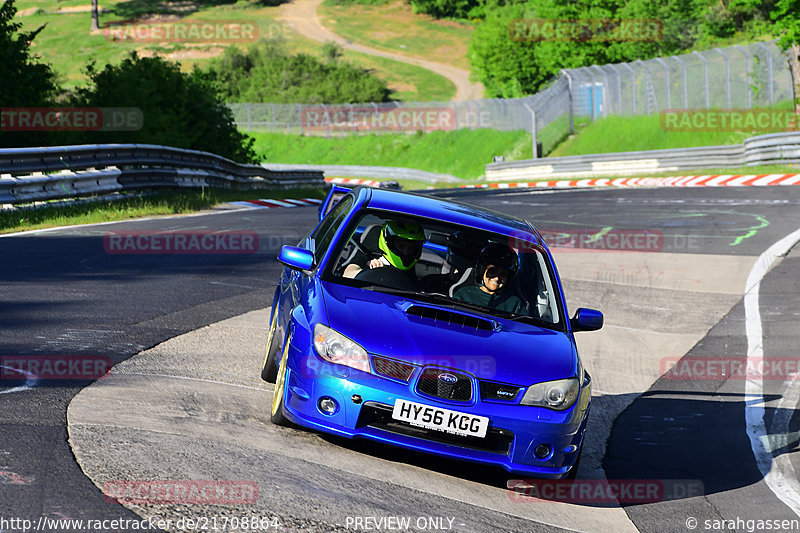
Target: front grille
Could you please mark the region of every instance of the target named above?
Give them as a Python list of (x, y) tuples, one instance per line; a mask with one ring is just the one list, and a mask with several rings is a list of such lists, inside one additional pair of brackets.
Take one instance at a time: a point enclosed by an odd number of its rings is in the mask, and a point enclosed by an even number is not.
[(417, 383), (417, 392), (427, 395), (448, 400), (463, 401), (468, 401), (472, 399), (472, 391), (473, 387), (471, 378), (467, 375), (441, 368), (426, 368), (422, 373)]
[(458, 435), (414, 426), (406, 422), (392, 419), (392, 407), (372, 402), (366, 402), (362, 407), (356, 428), (369, 427), (397, 434), (455, 446), (463, 448), (505, 455), (509, 454), (514, 437), (511, 431), (499, 428), (489, 427), (486, 436), (482, 438)]
[(409, 381), (415, 368), (413, 365), (408, 364), (393, 360), (375, 356), (372, 359), (375, 372), (380, 375), (405, 382), (406, 383)]
[(445, 323), (449, 325), (454, 325), (469, 329), (476, 330), (493, 331), (494, 329), (491, 321), (469, 315), (458, 313), (443, 309), (418, 305), (413, 305), (407, 309), (406, 314), (410, 316), (414, 316), (427, 319), (436, 322)]
[(521, 387), (518, 386), (480, 380), (479, 383), (480, 392), (482, 400), (513, 401), (517, 396)]

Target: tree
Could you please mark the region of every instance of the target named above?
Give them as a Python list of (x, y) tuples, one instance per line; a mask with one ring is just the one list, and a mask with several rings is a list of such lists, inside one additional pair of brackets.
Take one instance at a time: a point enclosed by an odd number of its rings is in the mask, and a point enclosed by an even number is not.
[(519, 97), (537, 92), (562, 69), (608, 63), (613, 60), (614, 43), (605, 42), (599, 35), (591, 37), (578, 33), (568, 35), (549, 33), (545, 28), (553, 28), (554, 23), (565, 29), (581, 31), (583, 21), (609, 21), (616, 17), (617, 4), (603, 0), (582, 0), (568, 3), (558, 0), (532, 0), (523, 4), (509, 4), (487, 8), (485, 20), (478, 24), (472, 36), (469, 51), (470, 64), (477, 77), (484, 85), (490, 97)]
[[(6, 0), (0, 7), (0, 108), (29, 107), (45, 107), (51, 105), (59, 90), (55, 74), (47, 64), (38, 62), (38, 57), (31, 53), (31, 46), (35, 37), (44, 29), (44, 25), (31, 32), (19, 32), (21, 25), (12, 21), (17, 11), (13, 0)], [(4, 134), (0, 131), (0, 146), (23, 146), (37, 144), (41, 141), (41, 135), (17, 132)]]
[(800, 115), (800, 0), (779, 0), (771, 13), (771, 17), (780, 35), (779, 44), (784, 50), (790, 50), (790, 64), (792, 75), (794, 92), (795, 114)]
[(256, 158), (252, 146), (255, 141), (237, 130), (231, 110), (223, 103), (212, 84), (196, 69), (190, 74), (181, 72), (178, 64), (167, 61), (159, 57), (141, 58), (133, 51), (120, 65), (105, 65), (104, 70), (98, 71), (90, 64), (87, 70), (90, 81), (90, 87), (78, 89), (72, 103), (77, 107), (114, 108), (138, 108), (142, 113), (143, 121), (138, 131), (118, 131), (84, 132), (82, 142), (98, 142), (97, 136), (104, 142), (157, 144), (211, 152), (241, 162), (252, 162)]

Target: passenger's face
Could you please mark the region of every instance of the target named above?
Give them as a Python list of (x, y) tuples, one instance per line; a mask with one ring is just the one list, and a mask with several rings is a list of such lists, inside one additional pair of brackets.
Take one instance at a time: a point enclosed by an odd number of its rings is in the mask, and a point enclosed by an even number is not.
[(413, 241), (405, 239), (396, 239), (395, 246), (400, 253), (401, 256), (406, 257), (411, 257), (415, 256), (419, 245), (416, 241)]
[(484, 287), (490, 292), (494, 292), (500, 290), (504, 286), (508, 279), (508, 270), (502, 267), (497, 267), (493, 265), (489, 265), (485, 270), (483, 278)]

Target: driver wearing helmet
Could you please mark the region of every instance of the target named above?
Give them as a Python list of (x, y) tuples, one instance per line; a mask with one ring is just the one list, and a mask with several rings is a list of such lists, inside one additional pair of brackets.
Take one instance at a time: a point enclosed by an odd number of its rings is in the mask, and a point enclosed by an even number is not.
[(368, 269), (377, 269), (383, 267), (392, 267), (409, 275), (414, 276), (414, 267), (421, 256), (425, 239), (424, 232), (420, 225), (412, 222), (386, 221), (382, 227), (378, 241), (378, 247), (383, 255), (369, 261), (366, 268), (353, 264), (347, 266), (343, 274), (346, 277), (354, 278)]
[(508, 246), (498, 243), (490, 243), (482, 249), (476, 263), (475, 274), (475, 285), (461, 287), (453, 294), (454, 298), (470, 303), (497, 310), (518, 314), (525, 314), (523, 301), (508, 288), (517, 272), (518, 268), (518, 261), (517, 254)]

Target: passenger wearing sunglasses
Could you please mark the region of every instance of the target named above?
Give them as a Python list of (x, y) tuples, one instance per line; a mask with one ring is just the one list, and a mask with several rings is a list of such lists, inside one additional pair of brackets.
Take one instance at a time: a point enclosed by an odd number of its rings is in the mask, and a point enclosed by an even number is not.
[(525, 307), (523, 302), (509, 287), (513, 282), (518, 269), (518, 263), (517, 254), (508, 246), (498, 243), (489, 243), (481, 252), (476, 262), (475, 273), (475, 284), (458, 289), (453, 295), (454, 298), (470, 303), (497, 310), (518, 314), (524, 314)]

